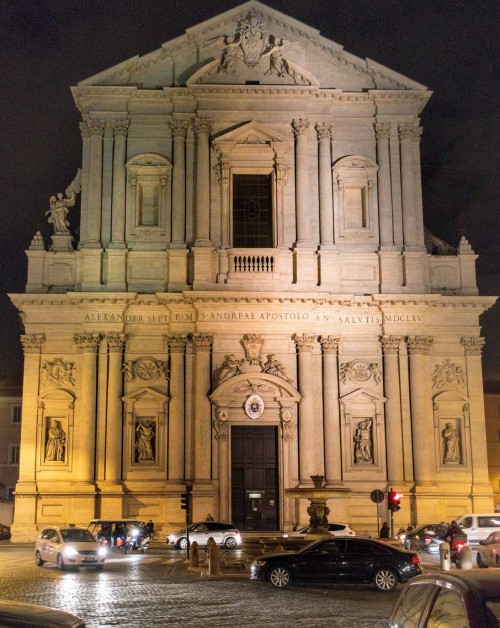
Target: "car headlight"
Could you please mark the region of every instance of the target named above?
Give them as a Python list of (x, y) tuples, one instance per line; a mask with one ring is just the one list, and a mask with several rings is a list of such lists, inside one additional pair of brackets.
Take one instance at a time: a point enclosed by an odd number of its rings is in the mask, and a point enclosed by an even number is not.
[(107, 552), (106, 548), (104, 547), (100, 547), (98, 550), (98, 555), (101, 556), (106, 556)]
[(69, 546), (64, 548), (64, 554), (68, 557), (75, 557), (77, 554), (78, 556), (78, 552), (74, 547), (70, 546)]

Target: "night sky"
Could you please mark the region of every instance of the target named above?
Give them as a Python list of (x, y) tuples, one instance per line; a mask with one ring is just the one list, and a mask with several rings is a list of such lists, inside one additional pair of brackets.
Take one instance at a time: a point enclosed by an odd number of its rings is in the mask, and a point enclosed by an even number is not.
[[(66, 189), (81, 163), (80, 117), (68, 87), (127, 59), (159, 49), (161, 44), (183, 34), (186, 29), (242, 3), (235, 0), (3, 0), (0, 9), (0, 34), (2, 98), (0, 102), (0, 179), (0, 379), (22, 373), (22, 353), (18, 337), (21, 329), (17, 314), (4, 293), (25, 291), (27, 263), (25, 253), (36, 230), (41, 230), (48, 245), (51, 229), (45, 218), (50, 196)], [(360, 58), (368, 57), (429, 87), (434, 93), (422, 116), (423, 135), (421, 149), (425, 224), (432, 232), (456, 247), (463, 233), (479, 256), (477, 269), (480, 294), (500, 295), (499, 142), (499, 70), (500, 50), (498, 32), (500, 5), (496, 0), (268, 0), (266, 4), (312, 27)], [(487, 339), (484, 355), (484, 379), (500, 386), (500, 304), (482, 316), (483, 334)], [(73, 228), (78, 224), (78, 204), (69, 211)]]

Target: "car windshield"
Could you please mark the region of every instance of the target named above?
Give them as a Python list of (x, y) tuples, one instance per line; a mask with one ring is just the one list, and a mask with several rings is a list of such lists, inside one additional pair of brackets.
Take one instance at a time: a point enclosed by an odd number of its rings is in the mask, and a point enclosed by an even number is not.
[(64, 542), (95, 542), (95, 540), (91, 533), (87, 530), (73, 529), (69, 529), (60, 531)]

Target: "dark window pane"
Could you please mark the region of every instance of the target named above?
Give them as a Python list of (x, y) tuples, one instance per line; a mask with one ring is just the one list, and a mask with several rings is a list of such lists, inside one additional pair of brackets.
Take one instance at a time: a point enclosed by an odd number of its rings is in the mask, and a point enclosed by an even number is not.
[(393, 624), (394, 628), (416, 628), (426, 604), (429, 595), (433, 588), (433, 585), (417, 585), (415, 584), (408, 587), (405, 595), (393, 619)]
[(273, 248), (272, 225), (272, 188), (271, 175), (240, 175), (233, 176), (233, 248)]
[(355, 554), (360, 555), (358, 554), (366, 555), (373, 554), (372, 547), (370, 544), (362, 541), (353, 540), (353, 541), (349, 540), (346, 544), (346, 554)]

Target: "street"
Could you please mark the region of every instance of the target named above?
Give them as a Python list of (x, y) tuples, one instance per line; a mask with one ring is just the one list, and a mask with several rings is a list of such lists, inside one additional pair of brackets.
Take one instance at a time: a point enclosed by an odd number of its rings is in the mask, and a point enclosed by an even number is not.
[(46, 605), (72, 612), (84, 619), (88, 627), (118, 626), (142, 627), (161, 626), (277, 626), (319, 626), (375, 628), (384, 626), (401, 587), (391, 593), (378, 593), (371, 586), (357, 585), (297, 585), (285, 590), (276, 590), (267, 584), (245, 580), (209, 580), (201, 578), (199, 574), (187, 570), (183, 552), (156, 546), (147, 555), (124, 555), (116, 549), (108, 559), (103, 572), (82, 569), (78, 572), (60, 572), (55, 565), (35, 566), (33, 547), (18, 547), (2, 542), (0, 546), (0, 568), (1, 598)]

